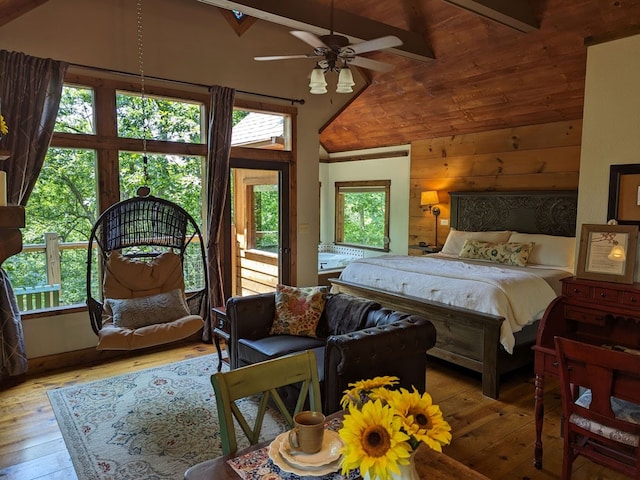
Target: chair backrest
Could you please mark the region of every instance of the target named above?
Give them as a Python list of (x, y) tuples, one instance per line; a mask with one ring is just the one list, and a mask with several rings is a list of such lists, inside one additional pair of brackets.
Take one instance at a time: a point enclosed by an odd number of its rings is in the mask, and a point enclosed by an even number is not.
[[(237, 446), (234, 424), (234, 417), (252, 445), (258, 443), (263, 422), (269, 401), (273, 401), (290, 426), (294, 426), (292, 416), (287, 409), (277, 389), (288, 385), (301, 383), (300, 393), (293, 414), (303, 410), (307, 397), (309, 401), (309, 408), (314, 411), (321, 411), (322, 406), (315, 354), (310, 350), (250, 365), (226, 372), (219, 372), (210, 376), (215, 394), (222, 440), (223, 454), (235, 453)], [(237, 400), (257, 395), (261, 398), (253, 425), (251, 426), (236, 404)]]
[[(570, 479), (572, 462), (578, 454), (584, 456), (595, 462), (624, 473), (634, 478), (640, 478), (640, 459), (638, 443), (640, 436), (640, 355), (556, 337), (555, 342), (559, 367), (563, 412), (563, 427), (565, 447), (563, 459), (563, 479)], [(576, 402), (579, 390), (582, 394)]]

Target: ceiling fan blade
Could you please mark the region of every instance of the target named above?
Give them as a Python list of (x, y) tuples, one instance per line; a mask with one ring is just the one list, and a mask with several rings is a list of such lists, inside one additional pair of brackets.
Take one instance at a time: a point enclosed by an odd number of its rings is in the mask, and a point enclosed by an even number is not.
[(284, 60), (282, 59), (293, 59), (314, 58), (318, 56), (312, 55), (301, 54), (299, 55), (284, 55), (268, 56), (264, 56), (254, 57), (254, 60), (259, 61)]
[(290, 33), (299, 39), (303, 41), (311, 46), (315, 48), (328, 48), (326, 44), (317, 36), (311, 32), (301, 31), (291, 31)]
[(356, 56), (347, 63), (350, 65), (352, 65), (381, 72), (388, 72), (394, 69), (394, 65), (363, 57), (358, 57)]
[(403, 42), (399, 38), (395, 36), (386, 36), (356, 44), (352, 44), (348, 46), (343, 49), (348, 49), (352, 50), (356, 55), (362, 53), (389, 48), (400, 46)]

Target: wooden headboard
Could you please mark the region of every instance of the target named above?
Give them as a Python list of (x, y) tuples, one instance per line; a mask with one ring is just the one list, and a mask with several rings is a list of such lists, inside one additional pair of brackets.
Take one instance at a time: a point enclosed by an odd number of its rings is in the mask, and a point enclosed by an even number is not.
[(517, 192), (449, 192), (451, 209), (450, 218), (451, 227), (465, 231), (510, 230), (522, 233), (541, 233), (545, 234), (571, 237), (576, 236), (577, 191), (519, 191)]

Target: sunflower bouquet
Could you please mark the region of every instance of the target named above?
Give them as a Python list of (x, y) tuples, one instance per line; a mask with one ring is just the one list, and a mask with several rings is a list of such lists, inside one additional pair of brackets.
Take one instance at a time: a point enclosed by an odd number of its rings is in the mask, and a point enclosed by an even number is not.
[(450, 443), (452, 437), (450, 425), (445, 421), (439, 407), (433, 404), (431, 396), (427, 393), (420, 394), (414, 387), (411, 392), (403, 388), (396, 389), (399, 379), (391, 376), (382, 376), (349, 384), (350, 389), (345, 391), (341, 403), (343, 409), (347, 410), (339, 434), (344, 444), (343, 448), (342, 473), (345, 474), (359, 466), (361, 475), (365, 478), (385, 480), (400, 474), (400, 466), (409, 465), (412, 454), (422, 442), (435, 451), (442, 451), (442, 446)]

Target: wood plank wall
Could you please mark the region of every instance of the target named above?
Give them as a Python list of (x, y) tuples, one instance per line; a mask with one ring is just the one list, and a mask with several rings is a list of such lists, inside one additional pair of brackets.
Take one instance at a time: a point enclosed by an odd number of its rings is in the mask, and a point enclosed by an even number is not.
[[(438, 219), (438, 245), (444, 244), (450, 228), (440, 224), (440, 220), (449, 218), (449, 191), (565, 190), (578, 188), (582, 119), (576, 120), (481, 132), (450, 137), (443, 137), (412, 142), (410, 178), (409, 245), (414, 245), (421, 241), (433, 245), (435, 230), (434, 216), (428, 212), (423, 212), (420, 206), (420, 192), (427, 190), (437, 190), (439, 195), (441, 213)], [(420, 250), (410, 250), (409, 254), (420, 254)]]

